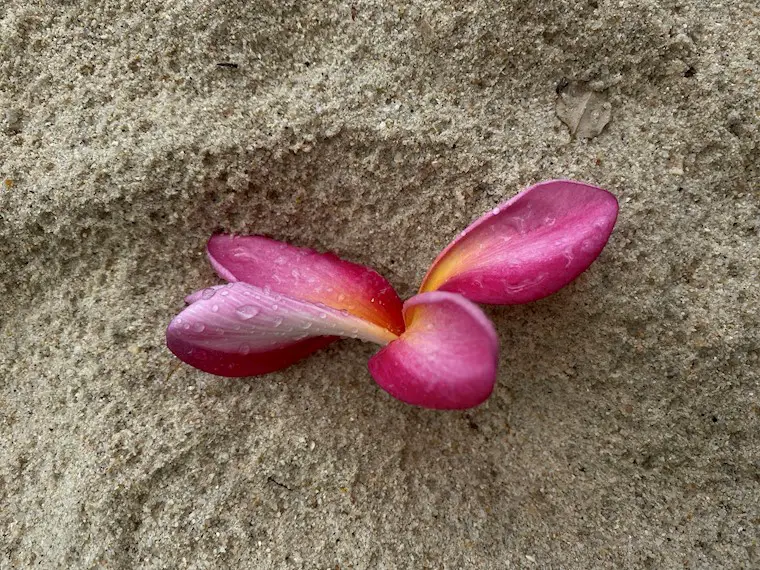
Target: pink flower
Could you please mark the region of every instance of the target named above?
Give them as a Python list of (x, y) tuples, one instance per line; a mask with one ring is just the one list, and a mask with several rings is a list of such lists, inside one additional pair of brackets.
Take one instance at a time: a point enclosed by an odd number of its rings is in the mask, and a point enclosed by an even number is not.
[(369, 371), (379, 385), (393, 396), (409, 404), (438, 409), (462, 409), (478, 405), (490, 396), (496, 380), (499, 341), (492, 324), (475, 302), (498, 304), (518, 304), (540, 299), (561, 289), (589, 267), (603, 249), (614, 227), (618, 210), (617, 198), (603, 189), (579, 182), (557, 180), (540, 183), (527, 189), (474, 222), (443, 250), (426, 274), (418, 294), (403, 303), (387, 280), (370, 268), (345, 261), (332, 254), (324, 254), (257, 236), (212, 236), (207, 247), (208, 258), (219, 275), (230, 283), (205, 289), (187, 297), (188, 306), (172, 320), (167, 330), (167, 347), (183, 361), (206, 372), (224, 376), (252, 376), (282, 369), (342, 336), (357, 338), (384, 346), (369, 362)]

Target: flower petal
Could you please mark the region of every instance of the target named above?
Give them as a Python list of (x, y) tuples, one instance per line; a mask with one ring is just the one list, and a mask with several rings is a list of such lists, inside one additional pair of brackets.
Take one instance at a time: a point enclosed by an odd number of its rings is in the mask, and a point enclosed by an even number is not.
[(583, 183), (563, 180), (541, 182), (525, 190), (470, 225), (436, 258), (423, 281), (420, 292), (439, 290), (457, 292), (476, 302), (499, 304), (513, 304), (530, 302), (552, 294), (566, 285), (587, 269), (601, 252), (608, 240), (617, 218), (618, 204), (615, 196), (603, 189)]
[(299, 299), (323, 304), (336, 309), (345, 310), (358, 317), (384, 327), (398, 335), (404, 330), (401, 312), (402, 304), (396, 292), (387, 280), (371, 268), (343, 260), (330, 253), (319, 253), (311, 249), (301, 248), (260, 236), (241, 236), (215, 235), (208, 241), (207, 250), (210, 262), (221, 277), (232, 282), (241, 281), (260, 287), (268, 286), (274, 291)]
[(306, 302), (273, 291), (268, 287), (261, 288), (239, 282), (216, 288), (206, 289), (189, 297), (193, 302), (172, 320), (167, 330), (167, 346), (180, 359), (204, 371), (225, 376), (246, 376), (266, 373), (283, 368), (324, 346), (339, 336), (359, 338), (384, 345), (398, 337), (386, 329), (341, 310), (314, 303)]
[(488, 398), (495, 384), (498, 350), (498, 339), (492, 324), (480, 308), (460, 295), (446, 292), (429, 292), (416, 295), (404, 303), (404, 316), (407, 328), (405, 333), (371, 358), (368, 365), (370, 372), (380, 386), (394, 397), (410, 404), (437, 409), (462, 409), (476, 406)]

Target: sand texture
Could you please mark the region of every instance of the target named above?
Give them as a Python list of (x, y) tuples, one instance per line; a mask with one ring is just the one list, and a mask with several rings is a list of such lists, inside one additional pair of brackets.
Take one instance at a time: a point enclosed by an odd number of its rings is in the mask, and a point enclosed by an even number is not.
[[(0, 568), (217, 568), (423, 569), (760, 568), (760, 6), (756, 0), (548, 0), (383, 2), (54, 0), (3, 0), (0, 11)], [(488, 308), (502, 342), (498, 389), (485, 405), (467, 412), (444, 413), (415, 409), (392, 399), (374, 384), (365, 366), (375, 347), (352, 339), (337, 343), (289, 369), (262, 378), (220, 379), (180, 364), (164, 347), (164, 329), (189, 292), (218, 281), (204, 256), (204, 241), (214, 232), (260, 233), (374, 266), (407, 298), (414, 293), (433, 257), (470, 221), (532, 182), (551, 178), (577, 178), (608, 188), (619, 197), (622, 212), (610, 243), (592, 268), (560, 293), (530, 305)]]

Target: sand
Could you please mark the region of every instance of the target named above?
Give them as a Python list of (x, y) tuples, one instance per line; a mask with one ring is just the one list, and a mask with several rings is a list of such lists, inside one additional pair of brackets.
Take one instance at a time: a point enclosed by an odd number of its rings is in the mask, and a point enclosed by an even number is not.
[[(755, 0), (588, 0), (439, 2), (132, 1), (4, 2), (0, 10), (0, 568), (760, 568), (760, 291), (760, 8)], [(182, 365), (163, 347), (164, 329), (187, 293), (217, 281), (202, 252), (212, 232), (262, 233), (374, 266), (409, 298), (438, 251), (473, 219), (534, 181), (573, 177), (607, 187), (619, 197), (622, 213), (610, 243), (590, 271), (560, 293), (530, 305), (488, 308), (502, 345), (498, 387), (488, 403), (469, 412), (433, 412), (405, 406), (377, 388), (365, 368), (373, 346), (345, 340), (286, 370), (262, 378), (220, 379)]]

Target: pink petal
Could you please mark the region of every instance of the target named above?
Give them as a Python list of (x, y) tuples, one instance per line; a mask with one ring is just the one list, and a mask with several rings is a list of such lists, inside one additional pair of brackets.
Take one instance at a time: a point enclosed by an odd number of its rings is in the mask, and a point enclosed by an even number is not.
[(380, 386), (394, 397), (410, 404), (437, 409), (462, 409), (476, 406), (488, 398), (495, 384), (498, 350), (498, 339), (492, 324), (480, 308), (460, 295), (446, 292), (430, 292), (416, 295), (404, 303), (404, 316), (407, 328), (405, 333), (371, 358), (368, 365), (370, 372)]
[(440, 290), (460, 293), (472, 301), (497, 304), (513, 304), (530, 302), (554, 293), (569, 283), (590, 266), (601, 252), (608, 240), (617, 218), (618, 204), (615, 196), (603, 189), (583, 183), (563, 180), (541, 182), (525, 190), (470, 225), (436, 258), (423, 281), (420, 292)]
[(209, 299), (214, 296), (216, 292), (226, 287), (226, 285), (215, 285), (209, 287), (205, 289), (200, 290), (190, 294), (185, 297), (185, 301), (187, 304), (191, 304), (202, 299)]
[(233, 283), (217, 288), (210, 288), (189, 297), (193, 302), (172, 320), (167, 330), (167, 346), (180, 359), (204, 371), (225, 376), (246, 376), (265, 373), (285, 367), (327, 344), (339, 336), (354, 337), (384, 345), (398, 337), (386, 329), (343, 311), (314, 303), (306, 302), (272, 291), (269, 287), (261, 288), (244, 283)]
[(221, 277), (232, 282), (241, 281), (260, 287), (268, 286), (274, 291), (300, 299), (322, 304), (340, 310), (345, 310), (358, 317), (384, 327), (396, 334), (403, 332), (402, 304), (394, 289), (386, 279), (370, 268), (343, 260), (330, 253), (321, 254), (310, 249), (301, 248), (260, 236), (239, 236), (215, 235), (208, 241), (207, 251), (210, 262)]

